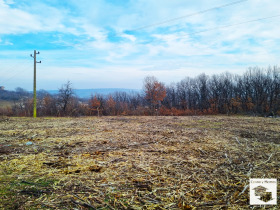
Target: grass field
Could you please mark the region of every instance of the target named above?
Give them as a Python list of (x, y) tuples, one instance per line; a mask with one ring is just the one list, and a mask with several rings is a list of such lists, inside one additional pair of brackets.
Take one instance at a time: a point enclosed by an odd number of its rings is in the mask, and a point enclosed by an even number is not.
[[(249, 178), (280, 178), (280, 119), (268, 118), (233, 116), (193, 116), (191, 117), (115, 117), (55, 118), (0, 118), (0, 208), (7, 209), (183, 209), (249, 209)], [(280, 187), (278, 183), (278, 202), (279, 204)], [(273, 209), (278, 209), (279, 205), (269, 207)]]

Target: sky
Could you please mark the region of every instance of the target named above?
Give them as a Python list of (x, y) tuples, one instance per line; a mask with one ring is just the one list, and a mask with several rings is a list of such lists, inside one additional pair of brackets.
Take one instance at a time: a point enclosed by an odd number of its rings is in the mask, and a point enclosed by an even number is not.
[(29, 56), (36, 50), (40, 52), (36, 59), (43, 62), (37, 65), (37, 89), (53, 90), (59, 88), (69, 80), (74, 89), (107, 88), (119, 88), (142, 89), (144, 76), (155, 76), (160, 81), (166, 84), (178, 82), (186, 77), (194, 77), (202, 73), (210, 75), (228, 72), (235, 74), (242, 74), (250, 67), (265, 67), (279, 65), (280, 59), (280, 0), (274, 0), (182, 0), (46, 0), (28, 1), (24, 0), (0, 0), (0, 85), (10, 90), (20, 87), (31, 91), (33, 87), (33, 58)]

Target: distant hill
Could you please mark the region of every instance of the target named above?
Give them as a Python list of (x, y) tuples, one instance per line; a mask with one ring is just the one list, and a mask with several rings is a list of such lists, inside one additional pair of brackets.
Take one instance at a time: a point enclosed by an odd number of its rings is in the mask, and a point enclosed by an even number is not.
[[(115, 92), (119, 92), (134, 93), (140, 93), (140, 90), (136, 89), (132, 89), (114, 88), (102, 88), (100, 89), (74, 89), (74, 93), (80, 98), (90, 98), (92, 94), (93, 95), (97, 94), (106, 95), (104, 96), (111, 94)], [(48, 93), (53, 94), (58, 94), (58, 90), (47, 90)]]

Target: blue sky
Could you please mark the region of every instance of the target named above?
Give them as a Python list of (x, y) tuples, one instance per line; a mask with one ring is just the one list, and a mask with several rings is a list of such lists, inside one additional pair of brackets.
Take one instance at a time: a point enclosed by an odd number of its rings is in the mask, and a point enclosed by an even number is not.
[[(34, 49), (41, 51), (37, 58), (43, 62), (37, 65), (37, 89), (57, 89), (63, 84), (70, 80), (76, 89), (94, 88), (127, 88), (138, 89), (142, 88), (143, 78), (148, 75), (154, 75), (161, 81), (167, 84), (179, 81), (188, 76), (193, 77), (201, 73), (205, 73), (209, 75), (227, 72), (241, 74), (249, 67), (255, 66), (266, 67), (270, 65), (279, 65), (280, 45), (280, 16), (260, 21), (223, 28), (223, 26), (232, 25), (258, 19), (279, 15), (280, 0), (248, 0), (225, 7), (213, 9), (203, 13), (198, 12), (239, 1), (237, 0), (135, 0), (45, 0), (36, 1), (18, 0), (0, 0), (0, 84), (11, 90), (19, 86), (31, 91), (33, 86), (33, 61), (30, 55)], [(199, 13), (188, 17), (188, 14)]]

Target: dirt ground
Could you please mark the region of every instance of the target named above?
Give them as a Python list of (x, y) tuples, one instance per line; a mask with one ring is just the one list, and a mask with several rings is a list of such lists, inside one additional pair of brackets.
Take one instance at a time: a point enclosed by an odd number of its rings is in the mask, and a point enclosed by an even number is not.
[[(270, 118), (235, 116), (202, 116), (180, 117), (158, 117), (109, 117), (61, 118), (0, 118), (0, 208), (5, 209), (253, 209), (259, 208), (249, 205), (249, 178), (280, 178), (280, 118)], [(272, 209), (278, 209), (280, 201), (280, 187), (278, 183), (278, 206), (268, 206)]]

